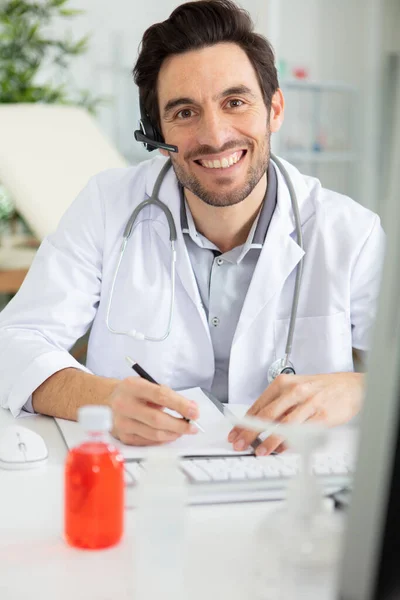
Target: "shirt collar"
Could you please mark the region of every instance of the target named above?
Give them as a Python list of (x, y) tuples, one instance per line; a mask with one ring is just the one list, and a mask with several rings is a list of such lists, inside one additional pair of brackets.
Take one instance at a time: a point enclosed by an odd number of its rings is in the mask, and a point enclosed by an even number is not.
[[(226, 259), (232, 253), (239, 256), (236, 257), (235, 262), (241, 260), (250, 248), (257, 248), (261, 249), (265, 240), (271, 219), (277, 203), (277, 178), (274, 166), (270, 160), (267, 172), (267, 190), (260, 210), (250, 230), (245, 244), (226, 253)], [(181, 212), (180, 210), (182, 232), (190, 236), (194, 243), (203, 248), (214, 250), (218, 250), (217, 246), (211, 242), (201, 234), (198, 233), (188, 204), (184, 196), (183, 187), (179, 183), (179, 191), (181, 199)]]

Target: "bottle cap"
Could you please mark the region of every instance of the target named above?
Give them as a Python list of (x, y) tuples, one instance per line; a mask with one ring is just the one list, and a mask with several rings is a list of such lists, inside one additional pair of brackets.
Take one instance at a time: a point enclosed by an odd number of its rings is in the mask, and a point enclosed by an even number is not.
[(78, 409), (78, 421), (85, 431), (110, 431), (112, 428), (112, 411), (110, 407), (106, 406), (86, 405)]

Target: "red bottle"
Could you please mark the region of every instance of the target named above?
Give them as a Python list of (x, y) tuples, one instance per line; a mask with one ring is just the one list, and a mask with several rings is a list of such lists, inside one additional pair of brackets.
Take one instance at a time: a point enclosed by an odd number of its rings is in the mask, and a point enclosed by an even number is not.
[(86, 438), (83, 443), (69, 451), (65, 467), (65, 511), (64, 532), (66, 541), (72, 546), (89, 549), (101, 549), (117, 544), (121, 539), (123, 532), (124, 508), (124, 465), (123, 456), (110, 441), (108, 433), (112, 426), (112, 413), (108, 406), (82, 406), (78, 411), (78, 421), (86, 432)]

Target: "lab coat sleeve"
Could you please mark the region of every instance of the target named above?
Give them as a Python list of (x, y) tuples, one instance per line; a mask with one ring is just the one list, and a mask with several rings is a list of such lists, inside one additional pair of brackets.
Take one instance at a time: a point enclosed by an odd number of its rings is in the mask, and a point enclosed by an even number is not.
[(31, 395), (38, 386), (57, 371), (70, 367), (89, 371), (74, 359), (69, 352), (74, 343), (87, 331), (94, 318), (100, 295), (103, 239), (104, 235), (104, 211), (96, 178), (92, 178), (62, 218), (56, 232), (43, 241), (26, 278), (17, 294), (0, 314), (0, 406), (10, 409), (14, 416), (18, 416), (23, 406), (29, 402)]
[(384, 258), (385, 238), (379, 217), (375, 215), (367, 236), (354, 265), (351, 280), (351, 308), (352, 342), (353, 348), (364, 352), (369, 351), (371, 332), (376, 316), (377, 301), (379, 293)]

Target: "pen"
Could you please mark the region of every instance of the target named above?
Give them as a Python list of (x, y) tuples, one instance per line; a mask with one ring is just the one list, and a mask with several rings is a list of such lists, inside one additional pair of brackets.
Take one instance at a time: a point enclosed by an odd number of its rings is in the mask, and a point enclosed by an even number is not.
[[(137, 362), (133, 361), (133, 359), (128, 356), (125, 357), (133, 370), (141, 377), (146, 380), (150, 382), (158, 385), (158, 384), (151, 375), (148, 374)], [(182, 418), (189, 423), (195, 425), (201, 432), (205, 433), (204, 429), (200, 425), (200, 424), (185, 417)]]

